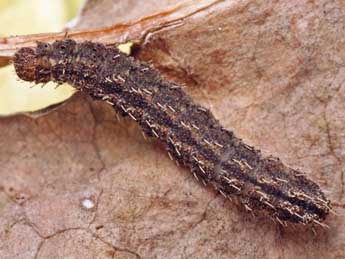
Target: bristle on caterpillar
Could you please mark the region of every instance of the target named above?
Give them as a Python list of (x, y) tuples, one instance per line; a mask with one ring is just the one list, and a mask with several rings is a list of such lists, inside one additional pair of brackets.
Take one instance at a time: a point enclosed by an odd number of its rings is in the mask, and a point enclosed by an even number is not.
[(210, 111), (195, 103), (183, 90), (178, 84), (165, 80), (157, 70), (145, 63), (134, 59), (120, 52), (115, 48), (92, 42), (77, 43), (69, 38), (52, 44), (44, 43), (38, 43), (36, 48), (22, 48), (14, 55), (14, 62), (16, 73), (21, 79), (38, 83), (44, 83), (51, 81), (58, 83), (69, 83), (77, 89), (86, 92), (95, 99), (103, 100), (114, 107), (118, 113), (124, 116), (129, 116), (140, 125), (145, 136), (157, 138), (165, 145), (170, 158), (189, 168), (196, 179), (206, 185), (211, 185), (225, 197), (237, 197), (249, 213), (263, 213), (283, 224), (284, 222), (323, 225), (323, 221), (330, 212), (330, 202), (317, 184), (305, 177), (303, 173), (285, 166), (278, 158), (268, 157), (263, 157), (259, 150), (244, 143), (230, 131), (223, 128)]

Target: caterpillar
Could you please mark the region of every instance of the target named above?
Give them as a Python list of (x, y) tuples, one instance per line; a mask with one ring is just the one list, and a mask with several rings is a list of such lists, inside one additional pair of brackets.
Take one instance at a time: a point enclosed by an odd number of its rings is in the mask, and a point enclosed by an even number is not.
[(42, 84), (51, 81), (58, 83), (68, 83), (78, 90), (88, 93), (92, 98), (105, 101), (123, 116), (129, 116), (139, 124), (145, 135), (158, 139), (163, 143), (170, 158), (189, 168), (195, 178), (205, 185), (211, 185), (226, 198), (236, 197), (246, 210), (256, 214), (264, 214), (284, 225), (288, 223), (325, 226), (323, 222), (331, 210), (331, 204), (318, 185), (306, 177), (304, 173), (286, 166), (277, 158), (270, 156), (264, 157), (259, 150), (246, 144), (231, 131), (224, 128), (209, 110), (199, 105), (189, 97), (180, 85), (167, 80), (152, 66), (120, 52), (117, 48), (106, 46), (102, 44), (88, 41), (78, 43), (70, 38), (52, 43), (38, 42), (36, 47), (19, 49), (14, 56), (13, 61), (17, 75), (24, 80)]

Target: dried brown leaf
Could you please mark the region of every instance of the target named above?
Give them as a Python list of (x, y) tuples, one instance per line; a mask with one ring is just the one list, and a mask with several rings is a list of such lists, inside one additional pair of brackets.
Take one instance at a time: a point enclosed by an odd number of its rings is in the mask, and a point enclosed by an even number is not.
[[(137, 126), (129, 120), (115, 121), (113, 112), (108, 106), (80, 97), (59, 110), (36, 120), (21, 117), (2, 119), (0, 125), (0, 142), (4, 148), (0, 149), (0, 209), (0, 258), (10, 258), (26, 251), (25, 258), (54, 256), (58, 258), (84, 255), (121, 258), (155, 257), (178, 258), (344, 258), (345, 230), (344, 136), (345, 70), (341, 67), (345, 60), (344, 40), (345, 6), (339, 1), (289, 1), (231, 0), (221, 1), (183, 19), (182, 25), (142, 34), (138, 26), (129, 33), (136, 39), (144, 36), (138, 57), (152, 62), (168, 77), (186, 84), (186, 90), (199, 102), (210, 108), (221, 122), (247, 141), (269, 153), (276, 155), (292, 166), (301, 168), (324, 188), (336, 206), (338, 216), (331, 216), (327, 222), (331, 229), (302, 232), (288, 228), (280, 228), (260, 218), (252, 218), (228, 201), (199, 185), (187, 171), (174, 165), (157, 143), (144, 140)], [(89, 1), (85, 7), (77, 26), (90, 23), (91, 16), (95, 24), (109, 25), (111, 21), (118, 22), (140, 19), (141, 1), (104, 1)], [(129, 27), (122, 27), (108, 38), (100, 32), (83, 35), (116, 41), (132, 38), (124, 33)], [(32, 38), (9, 42), (10, 52), (22, 44), (32, 44)], [(107, 15), (92, 13), (98, 2), (102, 2), (101, 12), (109, 10)], [(94, 203), (93, 209), (86, 209), (82, 204), (86, 198)], [(193, 1), (190, 6), (198, 5), (199, 1)]]

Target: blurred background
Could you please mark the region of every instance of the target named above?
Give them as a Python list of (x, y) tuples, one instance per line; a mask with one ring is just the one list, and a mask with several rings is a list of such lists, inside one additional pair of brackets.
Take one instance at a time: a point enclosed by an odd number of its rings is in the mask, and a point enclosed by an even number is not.
[[(71, 21), (77, 16), (78, 12), (84, 1), (85, 0), (0, 0), (0, 37), (47, 32), (57, 32), (63, 30), (66, 24)], [(6, 116), (18, 113), (36, 111), (68, 99), (73, 93), (73, 89), (67, 85), (63, 85), (56, 89), (53, 83), (48, 84), (42, 88), (38, 86), (32, 87), (35, 84), (17, 80), (15, 73), (12, 65), (0, 69), (0, 116)]]

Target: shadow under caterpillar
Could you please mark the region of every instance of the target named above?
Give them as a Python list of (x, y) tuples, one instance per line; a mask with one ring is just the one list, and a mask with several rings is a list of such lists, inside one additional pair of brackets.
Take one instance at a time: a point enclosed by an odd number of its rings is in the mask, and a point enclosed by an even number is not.
[(210, 111), (195, 103), (183, 90), (179, 85), (164, 79), (157, 70), (145, 63), (137, 60), (120, 52), (115, 47), (108, 47), (100, 43), (86, 42), (78, 43), (70, 39), (50, 43), (37, 43), (37, 48), (22, 48), (14, 55), (14, 62), (16, 73), (21, 79), (38, 83), (44, 83), (51, 81), (58, 83), (68, 83), (77, 89), (86, 92), (94, 98), (105, 101), (113, 106), (117, 112), (124, 116), (129, 116), (139, 124), (146, 135), (157, 138), (164, 144), (171, 159), (177, 161), (190, 169), (196, 179), (206, 185), (210, 184), (225, 197), (232, 197), (236, 196), (248, 211), (264, 213), (282, 224), (286, 222), (326, 226), (322, 222), (331, 210), (330, 202), (317, 184), (305, 177), (303, 173), (285, 166), (278, 158), (270, 157), (263, 157), (259, 150), (244, 143), (230, 131), (224, 128), (214, 117)]

